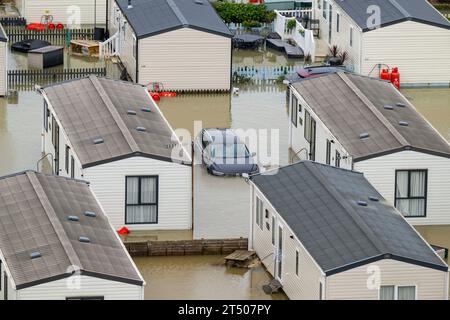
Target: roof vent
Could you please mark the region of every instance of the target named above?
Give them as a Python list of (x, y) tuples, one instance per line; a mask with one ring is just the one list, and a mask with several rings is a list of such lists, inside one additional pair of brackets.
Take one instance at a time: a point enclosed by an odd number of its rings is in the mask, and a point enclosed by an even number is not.
[(379, 200), (379, 198), (374, 196), (369, 196), (369, 200), (376, 202), (380, 201)]
[(406, 121), (399, 121), (399, 125), (402, 126), (409, 126), (409, 123)]
[(195, 3), (201, 5), (203, 5), (203, 0), (195, 0)]
[(357, 200), (357, 204), (360, 206), (362, 206), (366, 207), (367, 206), (367, 202), (365, 201), (360, 201), (362, 200), (358, 201)]
[(132, 110), (127, 110), (127, 114), (130, 115), (136, 115), (136, 111)]
[(140, 132), (145, 132), (146, 130), (146, 128), (141, 126), (136, 127), (136, 130)]
[(402, 103), (396, 103), (396, 106), (399, 107), (406, 107), (406, 104)]
[(146, 107), (144, 107), (140, 109), (142, 110), (140, 111), (147, 112), (152, 112), (150, 108)]
[(79, 238), (79, 242), (86, 243), (90, 243), (90, 239), (88, 237), (84, 236), (80, 236)]
[(131, 0), (128, 0), (127, 10), (128, 9), (132, 9), (133, 7), (132, 2), (131, 4)]
[(69, 217), (68, 215), (68, 220), (71, 221), (75, 221), (75, 222), (79, 221), (79, 217), (74, 215), (70, 215)]
[(85, 216), (90, 217), (96, 217), (96, 213), (91, 211), (85, 211), (84, 214)]
[(363, 133), (359, 135), (360, 139), (365, 139), (370, 137), (370, 134), (368, 133)]
[(30, 256), (31, 259), (34, 259), (42, 257), (41, 253), (39, 251), (35, 251), (31, 253)]
[(384, 105), (384, 109), (389, 110), (394, 110), (394, 107), (391, 105)]
[(97, 138), (93, 140), (93, 142), (95, 145), (102, 144), (104, 141), (104, 139), (100, 137), (101, 138)]

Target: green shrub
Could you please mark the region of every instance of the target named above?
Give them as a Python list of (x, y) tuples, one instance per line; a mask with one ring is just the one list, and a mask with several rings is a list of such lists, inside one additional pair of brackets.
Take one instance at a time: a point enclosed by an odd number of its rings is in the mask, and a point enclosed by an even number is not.
[(255, 21), (259, 23), (269, 23), (273, 21), (275, 17), (275, 13), (267, 10), (265, 5), (257, 5), (238, 3), (233, 3), (222, 1), (213, 2), (213, 6), (220, 17), (227, 23), (242, 23), (246, 22)]
[(290, 30), (294, 29), (296, 25), (296, 21), (295, 19), (291, 19), (290, 21), (289, 19), (286, 26), (288, 30)]
[(261, 27), (261, 23), (257, 21), (251, 20), (253, 21), (244, 21), (242, 24), (243, 27), (246, 28), (257, 28)]

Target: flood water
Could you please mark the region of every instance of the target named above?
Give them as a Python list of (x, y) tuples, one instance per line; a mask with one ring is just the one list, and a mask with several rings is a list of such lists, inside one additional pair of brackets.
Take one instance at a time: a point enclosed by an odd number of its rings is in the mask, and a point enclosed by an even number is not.
[[(288, 139), (288, 121), (286, 105), (285, 86), (270, 82), (238, 85), (239, 95), (221, 94), (180, 95), (175, 98), (163, 98), (159, 104), (167, 119), (175, 129), (183, 128), (194, 134), (194, 121), (201, 121), (203, 127), (213, 127), (243, 129), (258, 129), (262, 132), (277, 132), (279, 137), (277, 149), (279, 157), (279, 165), (289, 164)], [(270, 281), (270, 277), (261, 267), (250, 270), (242, 269), (228, 269), (221, 264), (222, 256), (198, 256), (196, 257), (156, 257), (135, 259), (138, 266), (147, 281), (146, 298), (173, 299), (255, 299), (286, 298), (282, 296), (265, 296), (260, 287)], [(202, 166), (196, 165), (194, 173), (194, 187), (195, 207), (193, 232), (157, 232), (152, 235), (136, 235), (137, 238), (168, 240), (198, 238), (234, 238), (247, 236), (249, 227), (249, 193), (247, 183), (241, 178), (221, 178), (208, 175)], [(37, 162), (41, 155), (42, 98), (35, 92), (20, 92), (7, 98), (0, 98), (0, 176), (27, 169), (35, 169)], [(402, 91), (418, 109), (446, 138), (450, 140), (450, 89), (408, 89)], [(241, 51), (234, 55), (236, 65), (282, 65), (287, 63), (285, 56), (274, 52), (260, 53)], [(438, 227), (418, 227), (418, 230), (430, 243), (450, 248), (450, 226)], [(89, 61), (82, 58), (71, 59), (71, 67), (94, 67)], [(25, 66), (23, 56), (13, 56), (13, 65)], [(259, 145), (253, 151), (260, 155)], [(301, 62), (293, 61), (289, 63), (297, 64)]]
[(182, 256), (180, 257), (166, 257), (134, 258), (135, 263), (148, 283), (145, 288), (145, 299), (171, 299), (184, 300), (188, 299), (211, 300), (226, 299), (249, 300), (253, 299), (262, 300), (272, 299), (277, 300), (286, 299), (285, 295), (281, 293), (266, 295), (261, 288), (270, 282), (271, 277), (261, 266), (250, 269), (225, 267), (223, 263), (224, 256)]

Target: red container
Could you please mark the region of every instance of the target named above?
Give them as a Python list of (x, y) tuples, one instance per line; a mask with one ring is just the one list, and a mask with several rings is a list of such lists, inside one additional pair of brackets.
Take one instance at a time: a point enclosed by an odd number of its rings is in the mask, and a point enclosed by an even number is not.
[(390, 69), (382, 69), (380, 73), (380, 79), (388, 81), (391, 81), (391, 74), (389, 70)]
[(392, 69), (391, 78), (391, 83), (398, 89), (400, 89), (401, 85), (400, 84), (400, 75), (399, 71), (397, 67), (396, 67)]

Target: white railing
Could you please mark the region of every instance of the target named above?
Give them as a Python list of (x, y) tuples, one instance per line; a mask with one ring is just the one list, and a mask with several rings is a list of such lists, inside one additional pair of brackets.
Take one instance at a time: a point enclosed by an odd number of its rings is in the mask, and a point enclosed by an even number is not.
[(288, 75), (298, 70), (301, 67), (295, 66), (236, 66), (232, 68), (232, 72), (234, 76), (238, 76), (246, 78), (250, 78), (254, 80), (277, 80), (279, 77)]
[(108, 39), (103, 42), (99, 42), (99, 53), (100, 57), (107, 58), (114, 56), (116, 56), (120, 54), (120, 45), (119, 32), (116, 32), (115, 34)]
[[(308, 16), (308, 18), (312, 18), (312, 9), (306, 9), (308, 10), (301, 9), (303, 10), (285, 10), (281, 11), (275, 10), (276, 16), (274, 23), (274, 31), (278, 33), (283, 40), (291, 39), (302, 49), (305, 55), (310, 55), (313, 63), (315, 59), (316, 48), (314, 36), (312, 30), (306, 29), (303, 26), (297, 19), (297, 17), (303, 17)], [(295, 27), (290, 29), (289, 30), (288, 26), (289, 21), (295, 21)]]

